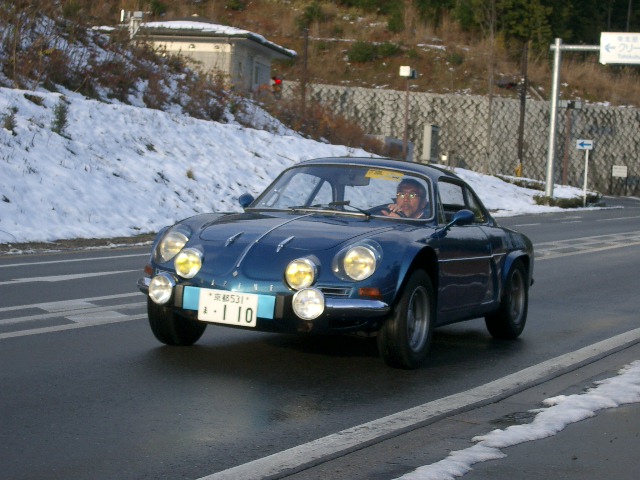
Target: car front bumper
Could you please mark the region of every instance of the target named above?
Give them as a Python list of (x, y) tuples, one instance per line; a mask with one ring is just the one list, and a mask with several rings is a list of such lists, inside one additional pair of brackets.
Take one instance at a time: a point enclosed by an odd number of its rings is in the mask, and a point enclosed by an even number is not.
[[(391, 311), (390, 306), (382, 300), (361, 298), (337, 298), (325, 295), (325, 305), (323, 313), (317, 318), (313, 320), (303, 320), (296, 316), (291, 306), (292, 295), (260, 295), (264, 300), (268, 300), (273, 306), (269, 315), (258, 318), (258, 330), (275, 331), (318, 332), (360, 330), (378, 322), (378, 319), (386, 317)], [(200, 290), (215, 290), (177, 285), (174, 289), (172, 301), (164, 306), (178, 310), (184, 315), (193, 319), (198, 319), (197, 295)], [(139, 290), (147, 296), (149, 292), (150, 277), (141, 277), (137, 283)], [(226, 293), (231, 293), (221, 290), (217, 290)]]

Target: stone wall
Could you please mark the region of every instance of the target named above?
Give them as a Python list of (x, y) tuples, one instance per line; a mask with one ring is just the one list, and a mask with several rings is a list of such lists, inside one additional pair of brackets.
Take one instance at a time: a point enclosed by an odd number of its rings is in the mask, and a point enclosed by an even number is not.
[[(408, 139), (413, 145), (413, 160), (424, 162), (432, 161), (494, 174), (514, 175), (517, 164), (517, 142), (520, 106), (518, 100), (494, 98), (492, 106), (492, 123), (489, 129), (489, 102), (487, 97), (459, 95), (441, 95), (409, 92)], [(640, 195), (640, 110), (636, 108), (618, 108), (599, 106), (584, 106), (578, 110), (559, 109), (557, 122), (556, 157), (554, 163), (555, 184), (561, 184), (564, 171), (569, 185), (583, 188), (585, 151), (576, 149), (576, 140), (581, 139), (593, 140), (594, 148), (589, 154), (589, 188), (600, 192), (627, 195)], [(310, 98), (356, 121), (371, 134), (402, 139), (404, 133), (406, 92), (390, 90), (357, 88), (322, 85), (312, 85), (307, 88)], [(523, 176), (544, 181), (546, 177), (550, 107), (549, 102), (527, 99), (524, 135)], [(427, 126), (432, 132), (431, 125), (436, 125), (439, 154), (431, 159), (429, 153), (423, 151), (423, 137)], [(612, 166), (627, 166), (628, 178), (612, 177)]]

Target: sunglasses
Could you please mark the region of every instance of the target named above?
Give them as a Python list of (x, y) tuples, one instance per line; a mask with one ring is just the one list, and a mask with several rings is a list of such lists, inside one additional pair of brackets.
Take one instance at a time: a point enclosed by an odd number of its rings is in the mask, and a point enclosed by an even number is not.
[(400, 199), (404, 199), (408, 197), (410, 199), (414, 199), (421, 196), (417, 193), (413, 192), (409, 193), (405, 192), (398, 192), (396, 195), (396, 197)]

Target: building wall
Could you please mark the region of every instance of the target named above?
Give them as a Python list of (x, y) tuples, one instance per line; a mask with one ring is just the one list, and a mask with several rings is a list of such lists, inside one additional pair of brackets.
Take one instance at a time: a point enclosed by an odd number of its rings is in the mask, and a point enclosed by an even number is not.
[[(409, 93), (408, 138), (413, 144), (413, 160), (429, 162), (429, 153), (424, 151), (423, 138), (426, 126), (436, 125), (440, 163), (468, 168), (485, 173), (515, 175), (518, 164), (517, 142), (520, 106), (518, 100), (493, 98), (492, 119), (489, 123), (489, 102), (487, 97), (475, 96)], [(583, 187), (585, 152), (576, 148), (576, 139), (592, 139), (595, 146), (590, 155), (588, 187), (603, 193), (640, 195), (640, 110), (636, 108), (619, 108), (600, 106), (584, 106), (579, 110), (559, 109), (557, 121), (556, 156), (554, 163), (554, 183), (560, 184), (565, 171), (568, 185)], [(404, 130), (406, 92), (400, 91), (356, 88), (322, 85), (311, 85), (307, 89), (311, 98), (356, 121), (371, 134), (402, 139)], [(549, 102), (529, 100), (526, 105), (524, 137), (523, 176), (544, 181), (546, 177), (550, 110)], [(628, 178), (613, 178), (611, 174), (613, 166), (627, 166)]]
[(256, 92), (261, 85), (269, 85), (271, 74), (271, 64), (272, 58), (261, 49), (253, 46), (252, 42), (246, 40), (228, 39), (208, 39), (186, 38), (188, 39), (158, 40), (153, 41), (154, 47), (163, 50), (170, 54), (183, 56), (193, 60), (194, 64), (206, 72), (210, 71), (223, 73), (228, 76), (229, 81), (235, 88), (247, 92)]

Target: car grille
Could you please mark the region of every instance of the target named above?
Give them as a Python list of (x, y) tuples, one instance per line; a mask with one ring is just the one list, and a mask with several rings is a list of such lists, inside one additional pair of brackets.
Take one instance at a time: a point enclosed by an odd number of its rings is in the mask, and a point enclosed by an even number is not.
[(325, 296), (331, 297), (346, 298), (350, 296), (352, 288), (338, 287), (326, 287), (320, 286), (319, 288)]

